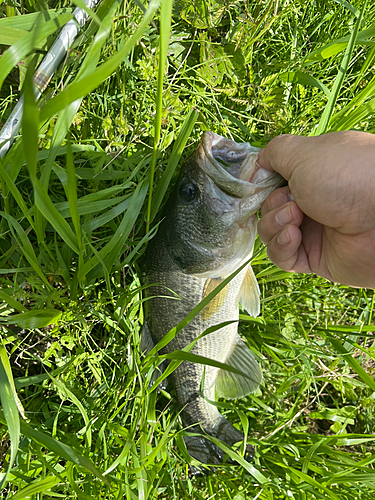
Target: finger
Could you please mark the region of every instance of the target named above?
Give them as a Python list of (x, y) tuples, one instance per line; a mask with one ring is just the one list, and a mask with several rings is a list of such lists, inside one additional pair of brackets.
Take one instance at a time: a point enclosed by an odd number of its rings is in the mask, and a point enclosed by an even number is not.
[(271, 140), (264, 149), (259, 152), (257, 161), (262, 168), (280, 173), (286, 180), (290, 179), (295, 168), (300, 162), (302, 154), (305, 157), (304, 150), (305, 146), (308, 146), (310, 138), (300, 136), (288, 135), (280, 135)]
[[(301, 232), (301, 243), (298, 248), (296, 254), (291, 257), (289, 262), (284, 264), (291, 266), (289, 270), (302, 273), (310, 273), (314, 272), (331, 280), (329, 271), (327, 271), (325, 263), (324, 252), (322, 248), (322, 237), (324, 230), (322, 226), (309, 218), (305, 216), (302, 223), (299, 228)], [(288, 270), (284, 267), (282, 268)]]
[(290, 190), (288, 186), (283, 187), (278, 189), (272, 192), (267, 198), (263, 204), (261, 208), (261, 212), (262, 216), (266, 215), (269, 212), (291, 201), (291, 195)]
[(295, 202), (290, 201), (265, 214), (259, 222), (258, 227), (258, 233), (261, 240), (266, 245), (276, 236), (283, 232), (285, 226), (292, 225), (299, 227), (303, 220), (303, 214)]
[[(302, 238), (301, 230), (296, 226), (292, 225), (288, 225), (281, 231), (271, 239), (267, 247), (267, 252), (271, 261), (281, 269), (287, 271), (295, 270), (294, 268), (296, 263), (299, 259), (299, 254)], [(304, 270), (303, 272), (311, 272), (311, 270)]]

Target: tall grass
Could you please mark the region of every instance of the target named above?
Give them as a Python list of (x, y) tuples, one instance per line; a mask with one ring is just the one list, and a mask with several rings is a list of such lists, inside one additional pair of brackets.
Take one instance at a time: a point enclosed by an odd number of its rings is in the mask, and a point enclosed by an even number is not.
[(273, 267), (258, 241), (253, 265), (262, 293), (262, 315), (256, 319), (241, 313), (240, 332), (262, 361), (264, 383), (256, 393), (233, 403), (219, 402), (226, 417), (244, 430), (248, 442), (256, 446), (256, 460), (251, 464), (229, 449), (240, 465), (218, 467), (214, 474), (203, 477), (192, 476), (171, 386), (159, 392), (149, 387), (151, 372), (162, 360), (158, 355), (142, 359), (139, 344), (143, 320), (140, 260), (159, 223), (161, 209), (179, 161), (188, 157), (204, 129), (260, 146), (279, 133), (312, 134), (352, 128), (374, 132), (375, 83), (374, 68), (375, 7), (369, 2), (280, 0), (256, 1), (188, 0), (140, 2), (104, 0), (97, 7), (95, 20), (85, 26), (39, 103), (35, 102), (31, 84), (32, 70), (50, 47), (59, 27), (69, 19), (74, 4), (48, 2), (44, 7), (33, 1), (0, 5), (1, 90), (0, 119), (4, 123), (23, 90), (25, 98), (22, 133), (0, 163), (0, 318), (1, 478), (4, 498), (207, 499), (371, 499), (375, 491), (374, 452), (374, 291), (354, 290), (313, 276), (288, 274)]

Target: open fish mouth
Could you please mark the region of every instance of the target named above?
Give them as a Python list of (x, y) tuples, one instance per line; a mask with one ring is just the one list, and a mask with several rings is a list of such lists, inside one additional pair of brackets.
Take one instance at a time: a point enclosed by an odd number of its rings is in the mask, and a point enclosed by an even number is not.
[(264, 190), (267, 191), (272, 190), (284, 182), (283, 178), (278, 174), (262, 168), (256, 162), (257, 156), (260, 149), (252, 146), (248, 143), (237, 143), (209, 131), (204, 133), (197, 151), (197, 162), (202, 169), (215, 183), (219, 187), (229, 195), (240, 198), (246, 198)]

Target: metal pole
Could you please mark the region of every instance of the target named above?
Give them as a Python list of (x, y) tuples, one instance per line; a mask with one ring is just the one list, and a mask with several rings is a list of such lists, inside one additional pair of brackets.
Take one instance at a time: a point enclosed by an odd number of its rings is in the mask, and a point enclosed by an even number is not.
[[(74, 18), (65, 25), (60, 34), (40, 64), (33, 77), (35, 88), (36, 99), (38, 100), (48, 84), (54, 73), (70, 48), (80, 29), (88, 19), (89, 15), (86, 11), (80, 8), (76, 8), (73, 13)], [(22, 95), (0, 132), (0, 159), (3, 158), (10, 147), (21, 126), (24, 100)], [(89, 8), (93, 8), (100, 0), (84, 0), (85, 5)]]

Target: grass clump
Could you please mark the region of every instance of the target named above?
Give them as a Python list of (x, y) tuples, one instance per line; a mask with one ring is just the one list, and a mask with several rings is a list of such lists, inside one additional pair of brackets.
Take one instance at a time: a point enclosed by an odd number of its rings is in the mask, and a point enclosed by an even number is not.
[[(140, 355), (140, 334), (143, 321), (139, 261), (158, 224), (160, 209), (180, 158), (189, 156), (203, 130), (211, 129), (222, 135), (262, 146), (272, 137), (280, 133), (309, 134), (346, 129), (375, 130), (373, 111), (375, 102), (374, 65), (375, 8), (370, 2), (316, 1), (225, 2), (220, 0), (184, 0), (143, 3), (103, 0), (96, 9), (97, 18), (84, 27), (37, 105), (31, 89), (32, 70), (50, 47), (58, 32), (57, 27), (17, 54), (0, 88), (0, 120), (4, 123), (17, 101), (22, 84), (25, 98), (24, 130), (0, 163), (0, 299), (1, 460), (4, 498), (111, 498), (323, 499), (366, 500), (374, 496), (374, 393), (373, 290), (355, 290), (311, 276), (282, 273), (269, 262), (263, 249), (253, 261), (262, 292), (262, 317), (254, 319), (242, 313), (240, 331), (263, 361), (264, 383), (254, 395), (223, 406), (222, 413), (242, 429), (257, 450), (255, 462), (244, 467), (219, 467), (212, 477), (190, 477), (177, 410), (169, 387), (160, 393), (148, 390), (146, 365)], [(9, 3), (0, 5), (0, 45), (2, 52), (25, 37), (32, 41), (40, 22), (69, 15), (74, 5), (59, 2), (35, 3)]]

